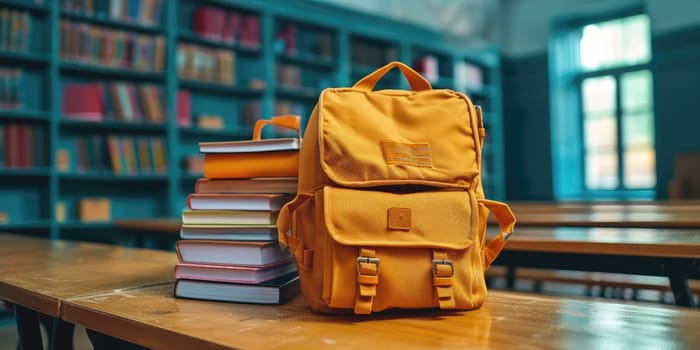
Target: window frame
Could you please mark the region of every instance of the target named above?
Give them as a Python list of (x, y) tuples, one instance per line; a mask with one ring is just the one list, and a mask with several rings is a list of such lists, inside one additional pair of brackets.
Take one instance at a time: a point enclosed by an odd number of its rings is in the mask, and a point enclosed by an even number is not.
[[(652, 199), (656, 193), (655, 186), (647, 189), (624, 188), (624, 172), (623, 111), (620, 82), (622, 74), (646, 70), (652, 75), (652, 97), (653, 95), (653, 41), (650, 40), (650, 50), (652, 54), (648, 62), (593, 70), (584, 70), (574, 64), (576, 53), (571, 49), (563, 55), (558, 48), (573, 45), (572, 37), (584, 27), (589, 25), (639, 15), (648, 15), (642, 6), (634, 6), (599, 15), (579, 16), (563, 16), (552, 21), (549, 58), (551, 115), (552, 157), (554, 188), (555, 198), (560, 200), (569, 199), (598, 200), (615, 199), (621, 200), (630, 199)], [(619, 181), (616, 189), (589, 189), (586, 184), (585, 144), (584, 135), (585, 131), (582, 86), (584, 79), (611, 76), (616, 81), (615, 100), (615, 110), (618, 162), (617, 176)], [(561, 128), (576, 127), (577, 133), (572, 141)], [(570, 145), (564, 155), (557, 154), (563, 142), (576, 142), (574, 146)], [(575, 121), (562, 121), (563, 115), (575, 115)], [(655, 119), (655, 104), (653, 100), (650, 110)], [(570, 176), (573, 169), (578, 172), (570, 179), (563, 179)], [(574, 155), (575, 160), (565, 160), (565, 157)], [(653, 145), (656, 151), (655, 141)]]

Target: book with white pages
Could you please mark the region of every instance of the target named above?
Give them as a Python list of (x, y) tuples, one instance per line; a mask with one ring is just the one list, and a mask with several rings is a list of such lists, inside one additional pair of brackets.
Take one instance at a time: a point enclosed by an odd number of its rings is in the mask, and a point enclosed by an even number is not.
[(257, 178), (235, 179), (213, 179), (201, 178), (196, 181), (195, 186), (195, 193), (209, 194), (220, 193), (296, 193), (298, 184), (298, 177), (259, 177)]
[(179, 279), (202, 280), (215, 282), (238, 283), (246, 283), (251, 284), (260, 283), (296, 271), (296, 265), (293, 259), (290, 260), (262, 266), (217, 265), (178, 263), (175, 268), (175, 277)]
[(241, 210), (183, 210), (182, 215), (182, 223), (185, 225), (275, 225), (279, 211), (263, 211)]
[(218, 194), (204, 194), (195, 193), (188, 195), (187, 200), (188, 207), (193, 210), (240, 210), (275, 211), (280, 210), (282, 206), (293, 198), (293, 196), (285, 194), (240, 193)]
[(180, 238), (193, 240), (227, 240), (250, 241), (276, 241), (278, 238), (278, 233), (275, 225), (182, 225), (180, 231)]
[(262, 152), (280, 151), (299, 150), (300, 144), (300, 138), (271, 138), (269, 139), (250, 140), (228, 141), (206, 142), (199, 142), (199, 151), (202, 153), (239, 153)]
[(248, 303), (269, 304), (281, 304), (291, 299), (300, 293), (300, 286), (298, 274), (294, 272), (273, 279), (256, 284), (230, 283), (215, 282), (196, 280), (181, 279), (177, 280), (175, 287), (175, 296), (179, 298), (187, 298), (205, 300)]
[(268, 241), (264, 242), (256, 241), (225, 241), (203, 240), (180, 240), (176, 242), (176, 253), (180, 263), (224, 265), (262, 266), (289, 260), (293, 258), (290, 249), (281, 246), (278, 242)]

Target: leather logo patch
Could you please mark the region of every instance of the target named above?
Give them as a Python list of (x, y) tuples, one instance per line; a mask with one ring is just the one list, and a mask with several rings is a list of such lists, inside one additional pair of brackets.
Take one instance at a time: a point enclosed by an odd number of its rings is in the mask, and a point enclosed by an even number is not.
[(410, 230), (411, 226), (411, 219), (412, 213), (410, 208), (401, 208), (393, 207), (388, 209), (388, 214), (387, 225), (389, 229), (398, 230), (402, 230), (406, 231)]
[(401, 143), (388, 140), (382, 140), (380, 143), (384, 158), (387, 164), (397, 164), (421, 167), (432, 167), (432, 163), (430, 145), (428, 142), (409, 143)]

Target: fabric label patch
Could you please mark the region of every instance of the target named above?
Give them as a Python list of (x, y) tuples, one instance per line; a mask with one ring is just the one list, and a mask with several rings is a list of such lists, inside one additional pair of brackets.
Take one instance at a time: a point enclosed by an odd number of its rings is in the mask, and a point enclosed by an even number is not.
[(406, 231), (410, 230), (411, 226), (411, 208), (403, 208), (393, 207), (388, 209), (387, 228), (395, 230), (402, 230)]
[(429, 142), (407, 143), (400, 143), (388, 140), (382, 140), (380, 143), (384, 158), (387, 164), (397, 164), (421, 167), (432, 167), (432, 162)]

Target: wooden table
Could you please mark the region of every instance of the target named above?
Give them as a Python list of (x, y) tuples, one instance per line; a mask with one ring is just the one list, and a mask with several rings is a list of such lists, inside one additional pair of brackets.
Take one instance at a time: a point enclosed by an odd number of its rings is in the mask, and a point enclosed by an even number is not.
[[(502, 252), (494, 263), (509, 266), (508, 285), (512, 286), (514, 282), (514, 268), (525, 267), (621, 273), (663, 276), (668, 277), (677, 305), (692, 306), (693, 300), (688, 285), (687, 279), (700, 279), (700, 230), (614, 228), (587, 228), (565, 227), (556, 228), (542, 227), (517, 228), (509, 239)], [(495, 233), (494, 227), (489, 227), (489, 236)]]
[(152, 349), (306, 349), (329, 348), (357, 349), (378, 348), (386, 349), (523, 348), (591, 348), (596, 349), (623, 348), (700, 348), (697, 326), (700, 322), (700, 311), (695, 309), (634, 304), (625, 304), (497, 291), (491, 291), (486, 303), (481, 309), (463, 312), (407, 311), (368, 316), (317, 315), (312, 313), (301, 296), (282, 306), (252, 305), (179, 299), (174, 298), (172, 284), (68, 300), (64, 308), (64, 319)]
[(18, 314), (18, 330), (24, 342), (35, 342), (39, 333), (36, 322), (30, 322), (38, 317), (36, 312), (56, 318), (60, 316), (63, 300), (70, 298), (171, 282), (175, 280), (173, 271), (178, 258), (174, 253), (101, 244), (37, 238), (8, 234), (0, 234), (0, 298), (17, 305)]
[[(616, 202), (610, 203), (550, 202), (517, 202), (511, 203), (511, 207), (517, 218), (517, 226), (541, 226), (556, 227), (560, 226), (583, 227), (629, 227), (652, 228), (700, 228), (700, 201), (673, 201), (671, 202)], [(490, 216), (491, 223), (496, 218)]]

